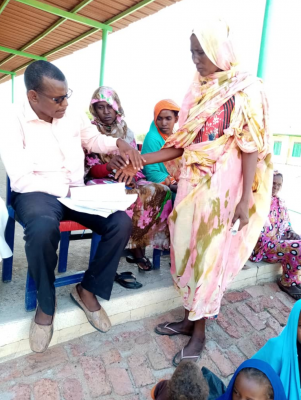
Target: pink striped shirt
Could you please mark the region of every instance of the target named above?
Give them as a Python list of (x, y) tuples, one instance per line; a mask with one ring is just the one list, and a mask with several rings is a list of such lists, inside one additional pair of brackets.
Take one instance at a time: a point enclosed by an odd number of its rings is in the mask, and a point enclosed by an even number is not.
[(50, 123), (40, 120), (26, 100), (22, 106), (16, 106), (9, 112), (4, 113), (2, 108), (0, 120), (0, 154), (11, 183), (11, 189), (19, 193), (36, 192), (43, 192), (60, 197), (67, 196), (69, 186), (84, 186), (84, 148), (89, 152), (104, 153), (109, 153), (117, 150), (116, 139), (100, 134), (85, 114), (80, 115), (68, 108), (62, 119), (55, 119)]

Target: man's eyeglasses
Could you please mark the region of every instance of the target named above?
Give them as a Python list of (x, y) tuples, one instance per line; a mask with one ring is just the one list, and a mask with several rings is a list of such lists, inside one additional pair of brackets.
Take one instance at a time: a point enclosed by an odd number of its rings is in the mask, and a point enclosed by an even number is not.
[(42, 92), (37, 92), (39, 93), (43, 96), (44, 96), (54, 101), (55, 103), (60, 104), (64, 101), (65, 98), (68, 99), (70, 98), (73, 92), (71, 89), (68, 89), (68, 91), (66, 95), (57, 97), (52, 97), (47, 95)]

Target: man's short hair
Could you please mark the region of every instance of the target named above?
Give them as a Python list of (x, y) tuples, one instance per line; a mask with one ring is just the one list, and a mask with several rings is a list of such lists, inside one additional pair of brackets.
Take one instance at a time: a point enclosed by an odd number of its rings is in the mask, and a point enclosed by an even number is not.
[(42, 82), (44, 77), (61, 81), (65, 81), (66, 79), (63, 73), (56, 66), (49, 62), (41, 60), (31, 63), (26, 69), (24, 75), (24, 80), (27, 91), (33, 90), (37, 91), (42, 89), (43, 84)]

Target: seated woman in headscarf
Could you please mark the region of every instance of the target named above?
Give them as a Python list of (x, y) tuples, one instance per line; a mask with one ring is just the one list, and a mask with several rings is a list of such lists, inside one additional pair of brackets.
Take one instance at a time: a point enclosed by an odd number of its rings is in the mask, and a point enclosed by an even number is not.
[[(167, 219), (172, 209), (171, 194), (170, 189), (166, 186), (146, 181), (144, 176), (141, 172), (137, 171), (130, 185), (133, 188), (126, 191), (129, 193), (138, 193), (138, 199), (126, 212), (131, 217), (133, 224), (133, 228), (132, 235), (127, 247), (131, 250), (132, 256), (125, 259), (130, 263), (137, 263), (139, 272), (152, 270), (152, 265), (149, 259), (145, 255), (145, 247), (150, 245), (160, 249), (169, 249), (169, 232), (167, 223)], [(133, 148), (137, 148), (134, 134), (128, 127), (124, 119), (124, 112), (117, 94), (112, 88), (102, 86), (95, 91), (92, 98), (89, 110), (94, 118), (92, 122), (102, 134), (116, 138), (121, 138), (128, 142)], [(109, 155), (92, 153), (86, 155), (85, 161), (86, 173), (86, 180), (88, 185), (95, 184), (100, 184), (115, 180), (113, 171), (124, 165), (124, 162), (118, 153)]]
[[(154, 114), (154, 119), (146, 136), (143, 143), (141, 154), (150, 153), (160, 150), (166, 142), (167, 138), (173, 134), (174, 130), (174, 126), (178, 121), (178, 115), (180, 108), (173, 100), (162, 100), (155, 105)], [(147, 180), (157, 183), (161, 183), (170, 187), (172, 191), (176, 191), (176, 181), (174, 177), (170, 176), (164, 164), (162, 163), (145, 165), (143, 171)]]
[(300, 399), (301, 395), (300, 385), (301, 373), (301, 318), (300, 314), (301, 310), (301, 299), (295, 303), (295, 304), (289, 316), (288, 321), (286, 326), (278, 337), (270, 339), (263, 348), (258, 351), (253, 357), (252, 359), (265, 361), (271, 365), (280, 378), (282, 382), (287, 400), (293, 400)]
[[(216, 400), (239, 400), (243, 399), (258, 400), (287, 400), (282, 383), (275, 371), (268, 363), (258, 360), (252, 359), (244, 362), (239, 366), (232, 378), (228, 386), (226, 393)], [(297, 396), (295, 400), (300, 399)]]
[(283, 183), (283, 176), (280, 172), (274, 171), (272, 196), (269, 215), (265, 225), (261, 232), (260, 236), (250, 258), (251, 261), (257, 262), (262, 260), (269, 263), (281, 263), (283, 271), (282, 277), (278, 279), (278, 284), (281, 289), (292, 297), (297, 300), (301, 298), (301, 242), (300, 237), (291, 227), (288, 211), (283, 200), (278, 195)]
[[(143, 155), (145, 165), (173, 160), (182, 156), (181, 168), (174, 162), (166, 168), (175, 178), (179, 175), (177, 194), (173, 211), (169, 218), (169, 224), (171, 239), (171, 272), (174, 282), (182, 297), (185, 310), (184, 321), (160, 324), (155, 331), (161, 335), (185, 334), (191, 337), (187, 345), (174, 356), (173, 363), (176, 367), (181, 360), (195, 360), (199, 358), (205, 342), (205, 324), (207, 318), (215, 318), (219, 312), (223, 294), (229, 284), (240, 271), (249, 257), (256, 243), (269, 211), (273, 174), (273, 166), (271, 160), (272, 149), (268, 121), (268, 105), (261, 80), (246, 72), (239, 71), (231, 40), (231, 35), (228, 25), (220, 19), (212, 21), (207, 20), (190, 36), (192, 59), (196, 66), (197, 72), (179, 114), (179, 130), (167, 138), (163, 149), (156, 152)], [(116, 178), (127, 181), (136, 170), (130, 165), (116, 172)], [(239, 232), (234, 236), (231, 231), (233, 224), (239, 225)]]

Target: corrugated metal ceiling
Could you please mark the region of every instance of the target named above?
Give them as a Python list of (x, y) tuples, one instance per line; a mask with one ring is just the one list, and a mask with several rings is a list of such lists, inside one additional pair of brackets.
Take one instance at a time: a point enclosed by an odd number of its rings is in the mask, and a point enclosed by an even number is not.
[[(94, 29), (76, 22), (68, 20), (64, 20), (60, 17), (48, 13), (18, 2), (10, 0), (0, 15), (0, 46), (21, 50), (37, 55), (46, 55), (48, 60), (51, 61), (70, 54), (89, 45), (101, 39), (103, 31)], [(92, 0), (75, 14), (92, 19), (99, 22), (105, 23), (121, 13), (138, 4), (141, 1), (133, 0)], [(172, 5), (181, 0), (154, 0), (153, 2), (112, 24), (113, 32), (125, 28), (132, 23), (155, 13), (165, 7)], [(11, 71), (17, 70), (17, 75), (22, 74), (30, 59), (19, 56), (13, 56), (7, 53), (0, 51), (0, 69)], [(39, 1), (70, 12), (83, 1), (81, 0), (53, 0), (49, 1), (39, 0)], [(57, 51), (50, 55), (46, 54), (91, 31), (91, 34), (79, 41)], [(28, 44), (41, 35), (59, 21), (62, 21), (57, 27), (44, 37), (33, 44), (27, 47)], [(0, 73), (0, 84), (10, 78), (9, 76)], [(3, 0), (0, 6), (5, 4), (8, 0)]]

